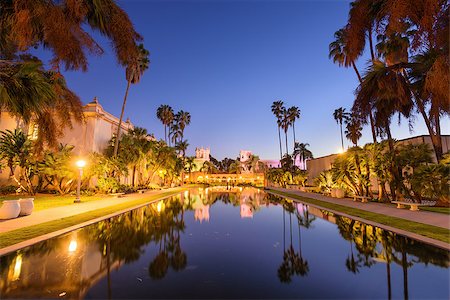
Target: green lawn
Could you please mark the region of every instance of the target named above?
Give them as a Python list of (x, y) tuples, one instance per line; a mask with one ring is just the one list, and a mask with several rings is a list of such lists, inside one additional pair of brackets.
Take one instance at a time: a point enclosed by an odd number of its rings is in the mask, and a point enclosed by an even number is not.
[[(32, 226), (22, 228), (3, 233), (0, 233), (0, 249), (29, 239), (49, 233), (72, 226), (97, 218), (128, 208), (154, 201), (166, 196), (175, 195), (181, 191), (192, 186), (185, 186), (167, 192), (163, 191), (157, 194), (151, 195), (143, 199), (139, 199), (125, 203), (123, 203), (108, 207), (88, 212), (69, 217), (51, 221)], [(72, 198), (71, 197), (73, 203), (73, 196)]]
[(450, 215), (450, 208), (448, 207), (420, 207), (420, 210), (429, 211), (439, 213), (446, 214)]
[[(12, 195), (0, 196), (0, 201), (5, 200), (12, 200), (22, 198), (26, 198), (30, 197), (34, 198), (34, 211), (44, 210), (45, 209), (68, 205), (74, 204), (75, 196), (71, 195), (64, 195), (66, 196), (43, 194), (38, 194), (33, 196), (21, 195)], [(81, 196), (81, 202), (88, 202), (92, 201), (101, 200), (111, 196), (105, 195), (95, 195), (91, 196)]]
[(339, 212), (345, 213), (352, 216), (359, 217), (364, 219), (410, 232), (448, 243), (450, 243), (450, 230), (448, 229), (416, 222), (394, 217), (384, 215), (355, 208), (345, 206), (314, 199), (304, 197), (294, 194), (272, 190), (269, 192), (283, 196), (288, 196), (306, 203), (314, 204), (326, 208)]

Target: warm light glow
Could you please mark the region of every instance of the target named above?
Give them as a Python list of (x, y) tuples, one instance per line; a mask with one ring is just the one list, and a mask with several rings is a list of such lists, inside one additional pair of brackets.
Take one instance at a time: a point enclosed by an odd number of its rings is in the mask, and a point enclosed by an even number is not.
[(86, 165), (86, 161), (82, 160), (78, 160), (76, 163), (76, 164), (78, 168), (84, 168)]
[(185, 179), (188, 179), (190, 177), (187, 175), (185, 175)]
[(189, 197), (189, 193), (186, 189), (186, 191), (184, 191), (184, 197), (187, 198)]
[(22, 255), (20, 254), (16, 257), (15, 266), (14, 264), (14, 269), (13, 273), (12, 278), (13, 281), (18, 280), (20, 276), (22, 263)]
[(71, 240), (68, 248), (69, 253), (72, 253), (76, 251), (77, 247), (77, 241), (75, 240)]
[(232, 179), (229, 177), (228, 176), (227, 181), (230, 181)]
[(261, 179), (259, 178), (261, 177), (257, 176), (257, 180)]
[(208, 175), (206, 175), (206, 179), (208, 179)]
[(345, 153), (345, 149), (341, 148), (338, 149), (338, 154), (342, 154)]
[(164, 210), (165, 206), (164, 208), (164, 203), (165, 202), (162, 201), (158, 202), (158, 203), (156, 208), (158, 213), (159, 213)]

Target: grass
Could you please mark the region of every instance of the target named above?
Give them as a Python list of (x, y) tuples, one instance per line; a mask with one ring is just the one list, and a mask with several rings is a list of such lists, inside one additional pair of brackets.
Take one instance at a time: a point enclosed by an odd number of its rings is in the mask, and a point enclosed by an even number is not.
[(420, 210), (429, 211), (439, 213), (450, 215), (450, 207), (422, 207), (424, 206), (420, 207)]
[[(21, 195), (12, 195), (0, 196), (0, 201), (7, 200), (13, 200), (21, 198), (27, 198), (31, 197), (35, 199), (34, 202), (34, 211), (38, 211), (46, 209), (51, 208), (69, 205), (74, 205), (75, 196), (71, 195), (63, 195), (65, 196), (58, 195), (38, 194), (33, 196)], [(82, 202), (88, 202), (93, 201), (100, 200), (110, 197), (107, 195), (95, 195), (91, 196), (81, 196)]]
[(437, 240), (450, 243), (450, 231), (449, 229), (407, 220), (395, 217), (380, 214), (355, 208), (345, 206), (324, 201), (303, 197), (298, 195), (274, 190), (270, 190), (270, 192), (281, 196), (287, 196), (291, 198), (299, 200), (303, 202), (316, 205), (339, 212), (345, 213), (352, 216), (358, 217), (381, 224), (404, 230), (409, 232), (414, 233)]
[[(139, 199), (115, 205), (68, 217), (39, 224), (10, 231), (4, 233), (0, 233), (0, 248), (2, 248), (16, 244), (23, 241), (72, 226), (97, 218), (138, 205), (143, 204), (168, 196), (176, 195), (181, 191), (191, 186), (185, 186), (166, 192), (163, 191), (160, 193), (152, 195), (143, 199)], [(73, 203), (73, 197), (71, 197), (72, 201)]]

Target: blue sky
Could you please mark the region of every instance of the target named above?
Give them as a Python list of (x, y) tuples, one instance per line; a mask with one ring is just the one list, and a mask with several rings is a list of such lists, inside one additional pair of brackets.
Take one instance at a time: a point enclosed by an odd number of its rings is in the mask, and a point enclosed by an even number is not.
[[(240, 149), (247, 149), (266, 159), (279, 157), (278, 139), (275, 119), (270, 110), (271, 103), (281, 98), (287, 106), (296, 105), (301, 109), (301, 118), (296, 124), (297, 141), (307, 142), (316, 157), (336, 152), (340, 144), (339, 129), (332, 116), (334, 109), (341, 106), (350, 108), (354, 98), (353, 92), (358, 82), (353, 70), (340, 68), (328, 59), (328, 45), (332, 41), (334, 32), (346, 24), (349, 1), (152, 1), (124, 0), (118, 2), (128, 13), (138, 32), (143, 35), (145, 47), (151, 52), (151, 64), (140, 83), (131, 87), (125, 114), (135, 125), (145, 127), (159, 138), (163, 137), (163, 128), (156, 116), (156, 108), (162, 104), (169, 104), (176, 110), (182, 109), (191, 113), (193, 121), (184, 134), (190, 145), (188, 153), (192, 155), (196, 146), (211, 146), (211, 153), (215, 158), (236, 157)], [(119, 116), (126, 85), (124, 71), (117, 63), (107, 42), (98, 35), (94, 35), (106, 51), (103, 56), (90, 58), (88, 72), (69, 72), (65, 73), (68, 84), (86, 104), (96, 96), (107, 111)], [(393, 125), (393, 135), (397, 138), (411, 137), (406, 121), (402, 126)], [(426, 128), (418, 117), (413, 135), (426, 134)], [(370, 131), (366, 127), (361, 143), (369, 142), (371, 137)], [(368, 57), (362, 57), (358, 63), (358, 68), (363, 71)], [(449, 123), (447, 119), (443, 124), (444, 133), (448, 134)], [(292, 136), (289, 141), (292, 148)]]

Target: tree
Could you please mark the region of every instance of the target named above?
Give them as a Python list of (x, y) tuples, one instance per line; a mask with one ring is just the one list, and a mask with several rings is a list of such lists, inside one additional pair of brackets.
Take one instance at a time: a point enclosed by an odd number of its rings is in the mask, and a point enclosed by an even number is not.
[[(54, 148), (58, 147), (57, 138), (66, 126), (72, 126), (72, 119), (66, 116), (70, 115), (75, 121), (81, 121), (82, 116), (80, 100), (66, 85), (60, 70), (61, 64), (67, 70), (87, 70), (87, 54), (98, 55), (104, 51), (88, 32), (90, 30), (97, 32), (106, 37), (111, 43), (119, 63), (124, 66), (129, 65), (138, 55), (136, 44), (141, 38), (134, 28), (126, 13), (112, 0), (95, 1), (91, 0), (31, 1), (10, 0), (0, 1), (0, 107), (9, 111), (15, 116), (22, 118), (28, 124), (30, 120), (39, 127), (38, 139), (34, 147), (36, 151), (42, 149), (44, 141)], [(30, 56), (30, 50), (38, 47), (42, 47), (51, 52), (50, 71), (44, 70), (39, 59)]]
[[(351, 56), (349, 52), (348, 45), (348, 28), (345, 27), (339, 30), (334, 33), (335, 40), (329, 45), (329, 58), (332, 58), (334, 63), (338, 63), (338, 66), (343, 66), (346, 68), (352, 66), (355, 72), (360, 83), (362, 82), (362, 78), (355, 64), (355, 61), (359, 54), (355, 56)], [(376, 142), (376, 133), (372, 114), (369, 114), (369, 119), (372, 132), (373, 141)]]
[(288, 107), (287, 115), (288, 113), (289, 122), (291, 123), (293, 130), (293, 139), (294, 149), (295, 147), (296, 140), (295, 133), (295, 121), (300, 118), (300, 110), (298, 107), (294, 106), (293, 106), (289, 108)]
[(284, 109), (284, 105), (283, 101), (279, 100), (278, 101), (274, 101), (271, 107), (272, 112), (275, 116), (277, 120), (278, 135), (279, 139), (280, 155), (280, 159), (283, 157), (281, 139), (281, 135), (280, 131), (282, 120), (282, 113)]
[(289, 155), (288, 140), (288, 132), (289, 128), (292, 124), (292, 122), (291, 120), (287, 109), (283, 107), (283, 109), (281, 113), (281, 127), (283, 130), (285, 134), (285, 141), (286, 151), (285, 155)]
[(157, 112), (157, 118), (161, 121), (164, 126), (164, 134), (166, 144), (168, 142), (167, 137), (167, 128), (170, 126), (174, 119), (174, 112), (172, 108), (168, 105), (162, 105), (158, 107)]
[(301, 162), (304, 164), (306, 159), (311, 159), (314, 157), (313, 156), (312, 152), (308, 149), (306, 148), (310, 145), (307, 143), (300, 143), (296, 142), (294, 148), (293, 156), (294, 160), (294, 161), (299, 157)]
[[(37, 126), (38, 133), (34, 148), (35, 151), (41, 151), (45, 143), (57, 149), (57, 138), (63, 133), (63, 129), (73, 125), (73, 120), (78, 121), (82, 121), (82, 107), (81, 102), (77, 96), (67, 88), (64, 78), (59, 73), (44, 70), (42, 62), (35, 58), (19, 59), (12, 61), (1, 60), (1, 53), (0, 56), (0, 108), (21, 119), (25, 124), (25, 131), (32, 124)], [(67, 118), (68, 114), (73, 118)]]
[[(33, 178), (37, 173), (36, 161), (33, 154), (33, 145), (31, 140), (19, 129), (15, 129), (14, 131), (8, 130), (0, 132), (0, 157), (6, 164), (10, 171), (10, 176), (16, 183), (19, 187), (18, 191), (25, 191), (32, 195), (35, 193), (33, 182)], [(24, 186), (21, 181), (26, 181)]]
[(362, 132), (361, 134), (362, 129), (361, 122), (358, 118), (358, 117), (352, 114), (350, 118), (346, 120), (346, 128), (345, 132), (346, 138), (350, 140), (352, 142), (354, 146), (358, 146), (357, 142), (362, 136)]
[(63, 195), (68, 193), (75, 187), (76, 177), (75, 167), (72, 165), (73, 161), (73, 150), (74, 146), (71, 146), (60, 144), (59, 148), (57, 152), (47, 151), (46, 152), (42, 161), (38, 163), (38, 167), (40, 175), (45, 177), (47, 181), (59, 194)]
[(135, 84), (139, 83), (142, 75), (146, 69), (148, 69), (150, 62), (148, 57), (150, 52), (144, 48), (143, 44), (141, 44), (137, 47), (138, 49), (139, 56), (137, 57), (131, 62), (126, 66), (126, 75), (127, 85), (120, 116), (116, 134), (117, 139), (116, 140), (114, 150), (114, 156), (117, 156), (118, 150), (118, 146), (123, 117), (128, 95), (129, 89), (131, 84)]
[(335, 120), (340, 127), (341, 141), (342, 151), (344, 151), (343, 136), (342, 124), (349, 119), (350, 114), (348, 112), (347, 113), (345, 108), (340, 107), (334, 111), (333, 116)]

